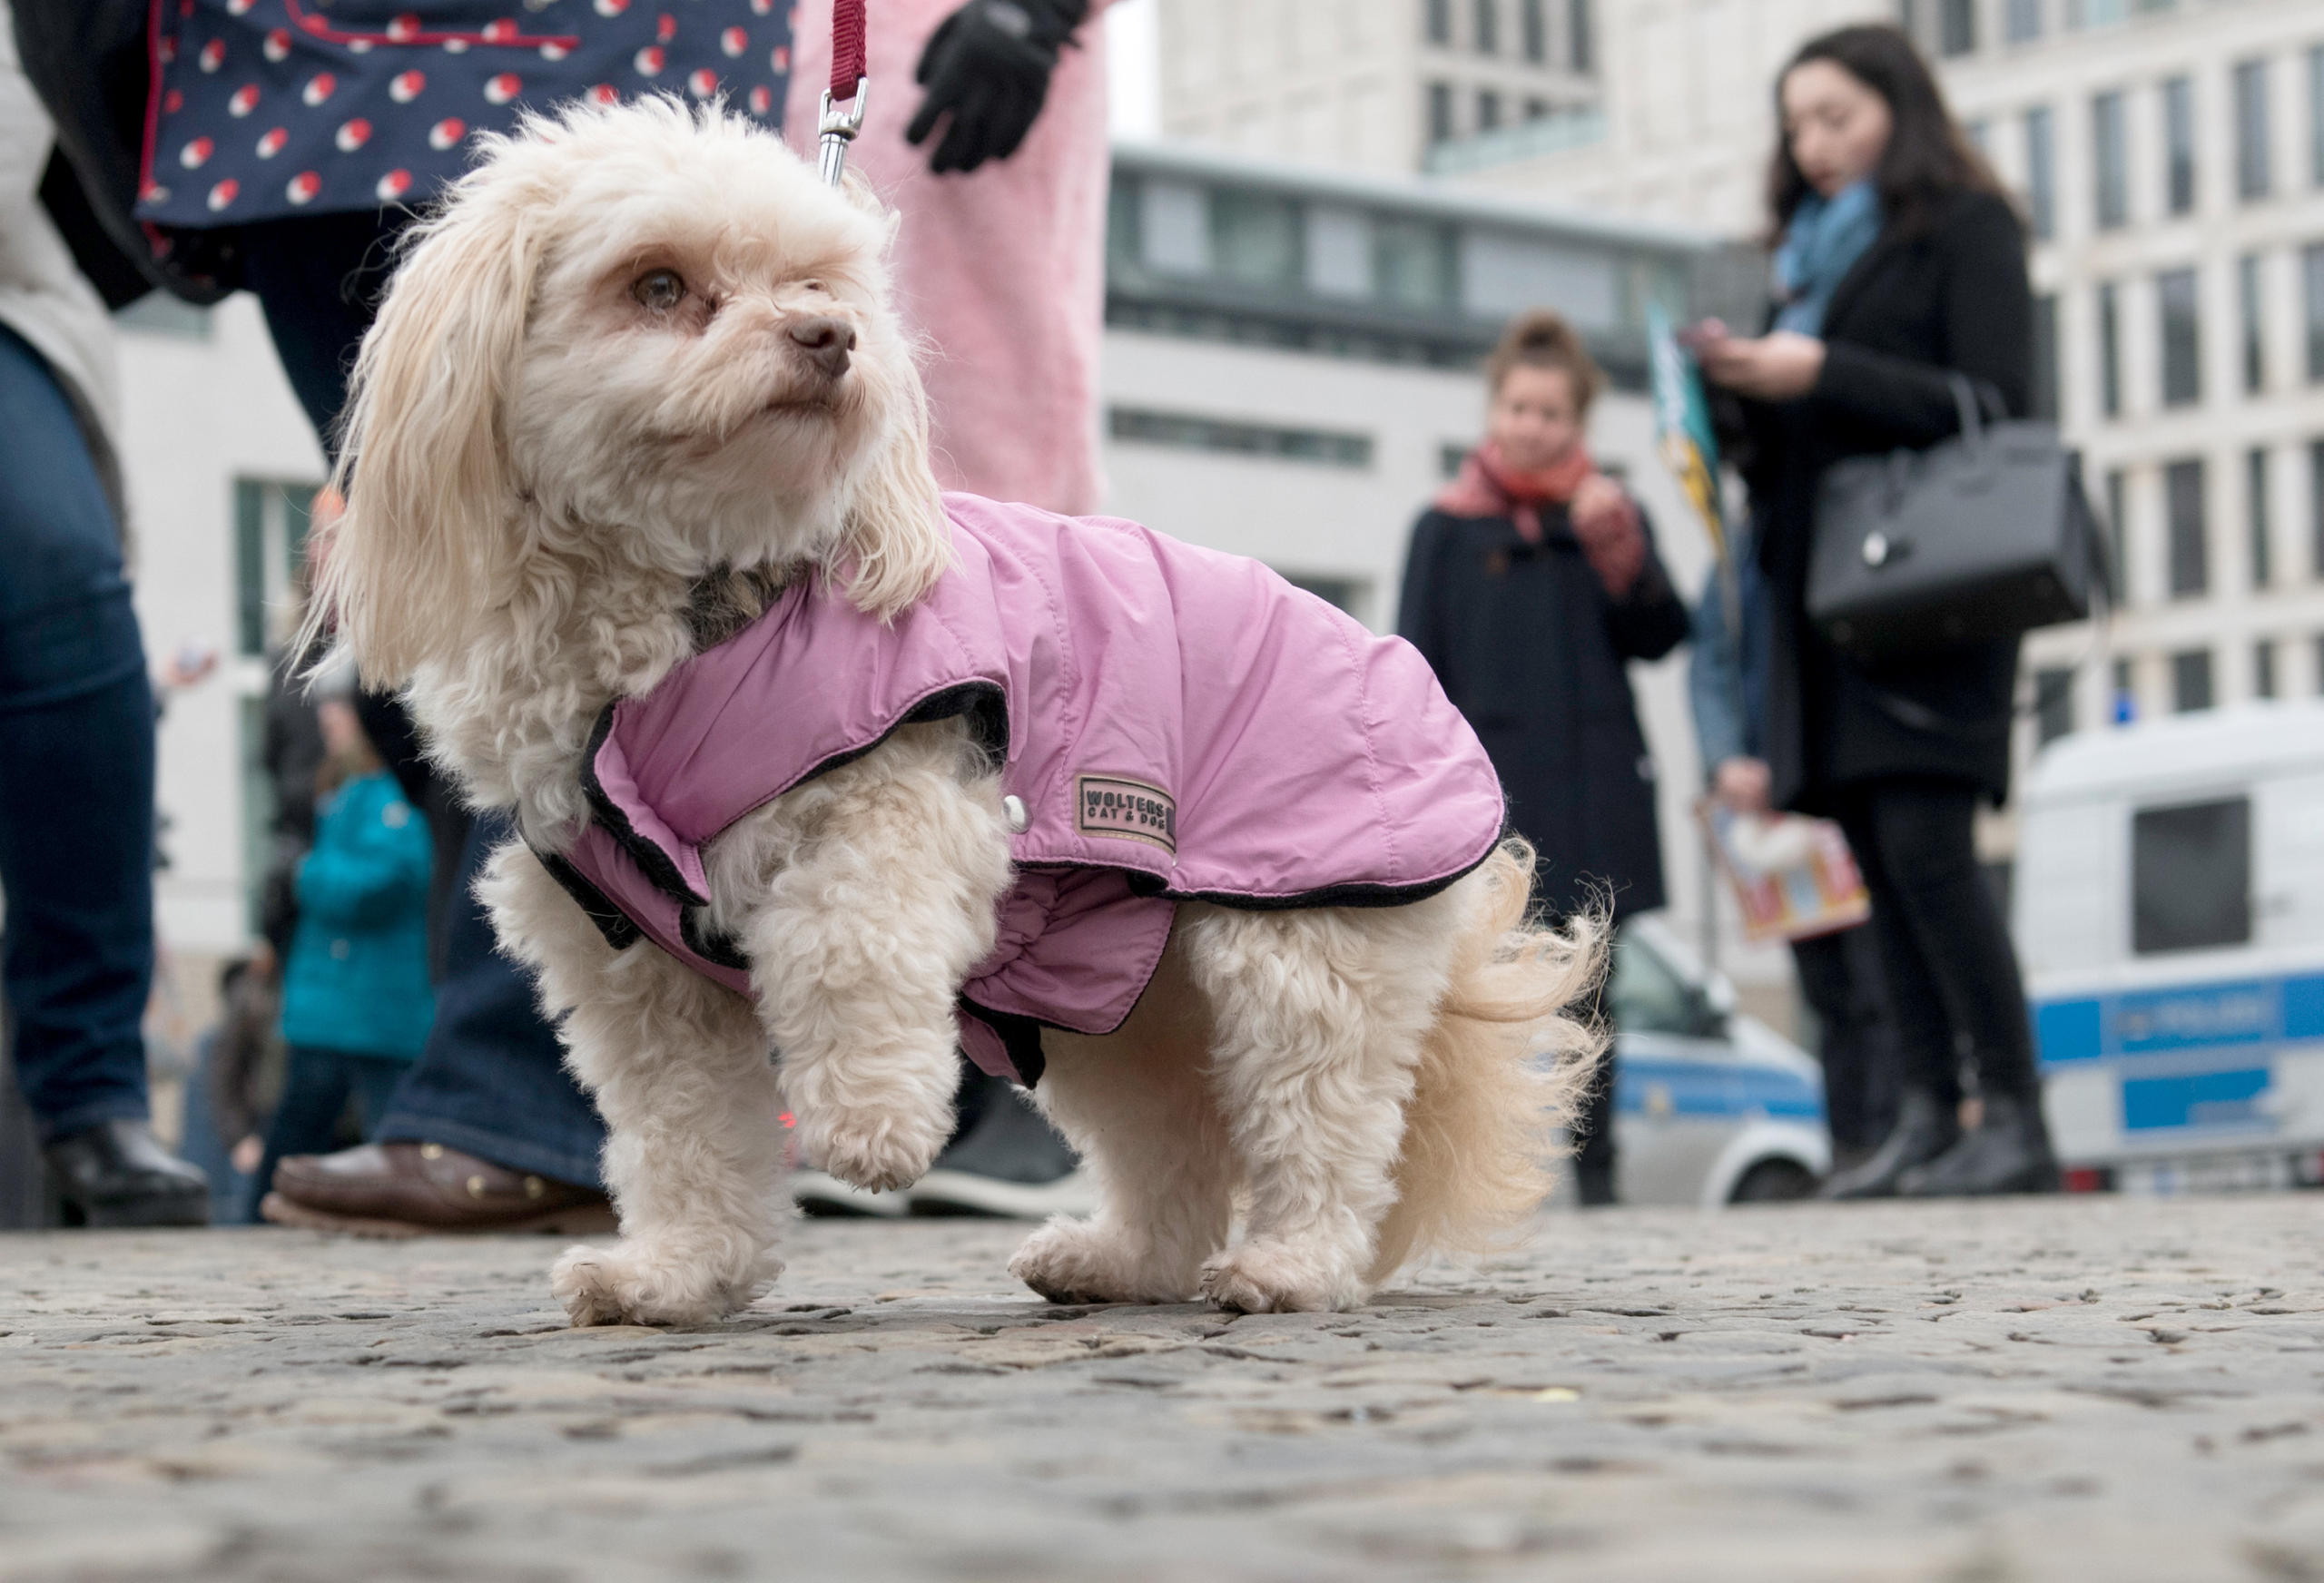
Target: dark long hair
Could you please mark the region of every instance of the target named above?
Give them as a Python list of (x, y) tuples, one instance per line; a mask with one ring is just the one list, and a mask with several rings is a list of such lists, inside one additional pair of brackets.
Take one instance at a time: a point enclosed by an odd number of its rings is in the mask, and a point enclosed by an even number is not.
[(1792, 70), (1812, 61), (1827, 61), (1840, 67), (1882, 97), (1892, 114), (1893, 129), (1874, 176), (1889, 224), (1909, 234), (1926, 227), (1942, 199), (1963, 191), (2001, 193), (2004, 191), (1991, 168), (1952, 116), (1931, 70), (1905, 34), (1892, 25), (1859, 24), (1827, 32), (1803, 44), (1777, 76), (1775, 88), (1778, 133), (1769, 171), (1768, 193), (1773, 233), (1778, 237), (1811, 188), (1792, 155), (1787, 136), (1783, 134), (1782, 84)]

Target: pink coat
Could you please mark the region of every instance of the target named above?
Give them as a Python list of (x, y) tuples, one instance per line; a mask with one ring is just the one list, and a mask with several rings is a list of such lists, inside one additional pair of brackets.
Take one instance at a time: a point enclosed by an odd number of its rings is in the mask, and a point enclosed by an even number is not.
[(1256, 562), (1186, 545), (1123, 520), (1067, 517), (958, 494), (944, 497), (959, 562), (931, 594), (887, 625), (817, 584), (802, 581), (743, 633), (679, 665), (653, 693), (609, 705), (593, 734), (583, 778), (596, 816), (566, 857), (544, 860), (616, 946), (645, 937), (727, 987), (749, 993), (747, 966), (730, 943), (702, 937), (703, 845), (737, 820), (803, 782), (865, 752), (905, 722), (964, 716), (1000, 767), (1016, 870), (992, 954), (970, 971), (961, 993), (963, 1046), (984, 1070), (1029, 1081), (1039, 1072), (1039, 1025), (1104, 1034), (1128, 1016), (1161, 955), (1178, 899), (1246, 908), (1394, 904), (1434, 893), (1483, 860), (1502, 833), (1504, 804), (1491, 761), (1419, 654), (1400, 638), (1383, 638)]
[[(933, 143), (914, 149), (902, 136), (923, 95), (912, 76), (923, 43), (960, 0), (874, 0), (868, 7), (869, 115), (849, 159), (901, 218), (894, 255), (899, 309), (931, 344), (922, 370), (931, 402), (937, 477), (943, 486), (1074, 514), (1095, 510), (1101, 494), (1097, 458), (1097, 367), (1103, 317), (1105, 225), (1109, 173), (1102, 4), (1097, 4), (1058, 64), (1042, 112), (1016, 155), (968, 174), (931, 175), (926, 163)], [(831, 70), (830, 0), (812, 0), (798, 8), (784, 129), (790, 145), (814, 159), (818, 103)]]

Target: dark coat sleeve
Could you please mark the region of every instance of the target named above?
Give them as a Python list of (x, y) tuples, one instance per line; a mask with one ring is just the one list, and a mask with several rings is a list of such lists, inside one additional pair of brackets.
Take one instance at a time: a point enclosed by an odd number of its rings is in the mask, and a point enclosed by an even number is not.
[(1997, 388), (2009, 413), (2021, 417), (2028, 409), (2032, 380), (2033, 312), (2022, 229), (2004, 200), (1980, 193), (1964, 201), (1962, 211), (1936, 235), (1949, 262), (1939, 311), (1947, 344), (1943, 363), (1924, 362), (1843, 341), (1828, 342), (1824, 365), (1809, 399), (1828, 413), (1843, 414), (1862, 427), (1884, 430), (1888, 444), (1921, 447), (1953, 435), (1960, 426), (1948, 373), (1955, 370)]
[(1651, 522), (1640, 509), (1640, 527), (1647, 539), (1647, 557), (1638, 578), (1623, 599), (1610, 603), (1607, 614), (1608, 630), (1618, 654), (1625, 660), (1656, 661), (1665, 656), (1688, 637), (1692, 624), (1686, 605), (1676, 592), (1657, 549)]
[(1413, 644), (1440, 676), (1443, 674), (1445, 655), (1442, 563), (1445, 531), (1444, 519), (1433, 510), (1423, 514), (1413, 531), (1402, 586), (1396, 626), (1397, 634)]

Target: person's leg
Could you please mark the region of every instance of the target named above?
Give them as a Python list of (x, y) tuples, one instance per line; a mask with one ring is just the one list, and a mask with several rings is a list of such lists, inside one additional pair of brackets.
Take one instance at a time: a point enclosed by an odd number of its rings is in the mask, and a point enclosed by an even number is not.
[(519, 967), (497, 951), (490, 923), (473, 894), (474, 884), (492, 850), (511, 832), (505, 814), (478, 816), (464, 850), (446, 940), (448, 976), (438, 987), (436, 1020), (422, 1055), (403, 1079), (373, 1136), (381, 1141), (421, 1141), (448, 1145), (499, 1165), (582, 1186), (597, 1186), (605, 1129), (596, 1109), (566, 1070), (556, 1036), (537, 1009), (531, 983)]
[(1887, 995), (1899, 1089), (1895, 1122), (1875, 1153), (1857, 1165), (1836, 1174), (1824, 1190), (1828, 1197), (1849, 1198), (1893, 1195), (1903, 1175), (1942, 1155), (1959, 1137), (1960, 1067), (1953, 1016), (1924, 945), (1924, 929), (1914, 913), (1920, 899), (1906, 884), (1895, 843), (1905, 834), (1882, 817), (1887, 782), (1851, 788), (1837, 815), (1870, 893), (1873, 916), (1869, 923)]
[(350, 1053), (342, 1058), (351, 1091), (357, 1105), (363, 1135), (367, 1141), (374, 1140), (390, 1108), (394, 1096), (412, 1062), (399, 1057)]
[(1929, 1165), (1901, 1175), (1899, 1192), (1925, 1195), (2055, 1190), (2056, 1170), (2043, 1115), (2030, 1019), (2014, 952), (1996, 901), (1975, 859), (1973, 836), (1975, 792), (1965, 784), (1915, 778), (1879, 783), (1873, 803), (1873, 820), (1918, 947), (1951, 1014), (1956, 1051), (1976, 1067), (1982, 1116), (1977, 1128)]
[[(350, 1096), (350, 1057), (334, 1050), (294, 1046), (287, 1051), (283, 1092), (269, 1126), (261, 1164), (253, 1177), (254, 1193), (261, 1195), (278, 1164), (288, 1156), (330, 1149), (337, 1141), (337, 1125)], [(250, 1218), (257, 1219), (255, 1202)]]
[(241, 233), (246, 286), (258, 298), (285, 374), (327, 451), (335, 449), (333, 430), (355, 355), (394, 263), (393, 240), (410, 218), (401, 211), (381, 210), (277, 220), (246, 226)]
[(1875, 1129), (1869, 1112), (1876, 1030), (1865, 1017), (1866, 1002), (1854, 980), (1853, 967), (1861, 955), (1854, 950), (1853, 929), (1792, 941), (1792, 955), (1803, 1000), (1815, 1015), (1819, 1034), (1817, 1054), (1823, 1069), (1827, 1126), (1837, 1152), (1851, 1158), (1876, 1146), (1886, 1133)]
[(153, 966), (152, 872), (154, 821), (154, 709), (115, 520), (72, 408), (44, 359), (15, 333), (0, 327), (0, 428), (9, 457), (0, 467), (0, 890), (7, 900), (0, 969), (14, 1029), (16, 1077), (73, 1214), (103, 1224), (202, 1224), (207, 1191), (198, 1172), (162, 1152), (143, 1126), (148, 1114), (143, 1021)]
[(1845, 974), (1853, 1008), (1852, 1021), (1858, 1033), (1862, 1075), (1862, 1129), (1868, 1147), (1887, 1136), (1895, 1122), (1898, 1109), (1901, 1076), (1896, 1027), (1876, 931), (1860, 927), (1844, 932), (1840, 937)]

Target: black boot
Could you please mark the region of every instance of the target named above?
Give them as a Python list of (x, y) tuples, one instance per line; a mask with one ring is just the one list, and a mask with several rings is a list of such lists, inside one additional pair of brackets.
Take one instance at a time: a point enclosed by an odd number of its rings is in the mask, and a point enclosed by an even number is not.
[(209, 1188), (204, 1172), (164, 1150), (143, 1120), (113, 1119), (51, 1141), (43, 1150), (63, 1201), (66, 1224), (97, 1227), (203, 1226), (209, 1223)]
[(1900, 1195), (1920, 1197), (2056, 1192), (2060, 1181), (2038, 1096), (1995, 1094), (1984, 1097), (1982, 1124), (1935, 1161), (1904, 1174), (1896, 1189)]
[(1906, 1087), (1900, 1096), (1896, 1122), (1885, 1141), (1867, 1159), (1827, 1181), (1818, 1196), (1837, 1200), (1896, 1196), (1901, 1177), (1947, 1153), (1961, 1136), (1956, 1107), (1924, 1087)]

